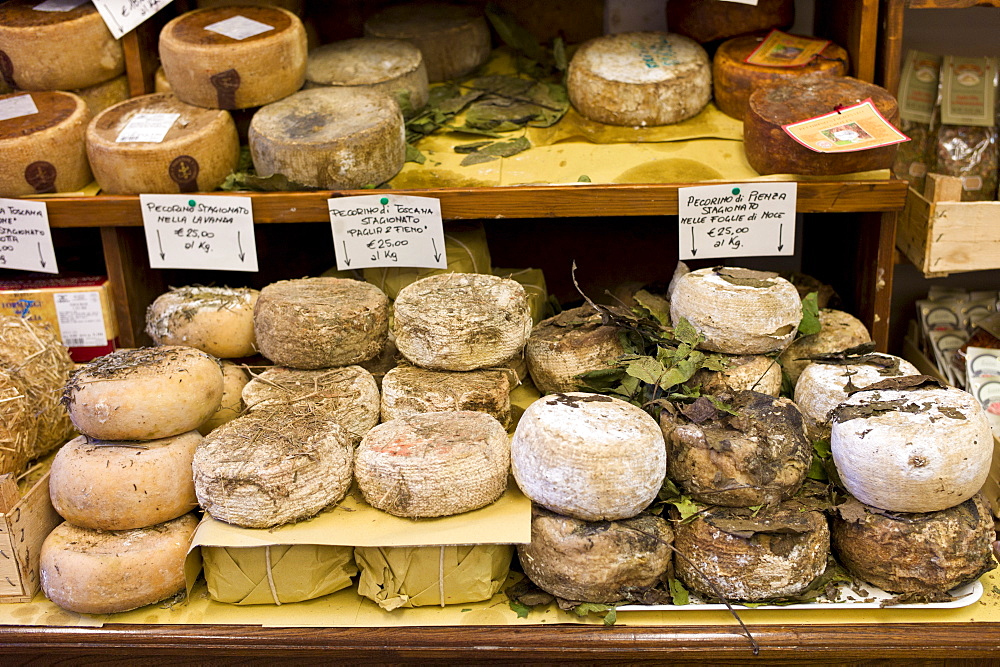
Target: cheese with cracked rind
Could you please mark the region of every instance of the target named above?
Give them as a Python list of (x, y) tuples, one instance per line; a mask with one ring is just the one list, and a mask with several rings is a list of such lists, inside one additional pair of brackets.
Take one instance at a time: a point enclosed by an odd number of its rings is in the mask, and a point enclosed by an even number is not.
[(505, 370), (489, 369), (470, 371), (434, 371), (408, 365), (400, 365), (388, 371), (383, 378), (381, 402), (381, 419), (387, 421), (414, 414), (449, 411), (468, 410), (483, 412), (495, 418), (506, 428), (511, 424), (510, 392), (512, 387), (511, 374)]

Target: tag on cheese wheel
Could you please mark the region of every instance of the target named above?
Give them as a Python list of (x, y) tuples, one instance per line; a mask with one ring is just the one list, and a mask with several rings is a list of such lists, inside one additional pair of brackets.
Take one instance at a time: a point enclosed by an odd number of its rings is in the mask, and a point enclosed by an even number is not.
[(0, 120), (6, 120), (38, 113), (38, 109), (31, 95), (25, 94), (0, 100)]
[(870, 98), (856, 105), (841, 108), (824, 115), (782, 126), (784, 131), (798, 143), (813, 151), (823, 153), (840, 153), (866, 150), (908, 141), (908, 137), (895, 128), (878, 110)]
[(224, 35), (236, 40), (241, 40), (274, 30), (273, 26), (239, 15), (205, 26), (205, 30)]
[(144, 142), (161, 143), (175, 121), (180, 117), (180, 113), (138, 113), (131, 118), (116, 138), (116, 143), (135, 142)]
[(797, 36), (786, 33), (779, 30), (772, 30), (760, 45), (744, 61), (749, 64), (774, 67), (802, 67), (807, 65), (829, 45), (830, 41)]
[(69, 11), (81, 5), (85, 4), (89, 0), (47, 0), (33, 7), (34, 11), (64, 12)]

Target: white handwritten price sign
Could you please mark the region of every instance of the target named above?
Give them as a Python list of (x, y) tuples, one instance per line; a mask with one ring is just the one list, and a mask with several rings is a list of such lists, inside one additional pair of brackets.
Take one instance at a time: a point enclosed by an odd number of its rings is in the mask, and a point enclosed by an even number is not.
[(379, 267), (447, 268), (442, 220), (439, 200), (433, 198), (385, 194), (328, 199), (329, 212), (336, 252), (338, 270)]
[(679, 259), (789, 255), (794, 255), (797, 184), (793, 182), (761, 182), (678, 188), (679, 230)]
[(211, 269), (241, 271), (257, 271), (258, 267), (251, 201), (250, 197), (203, 195), (139, 195), (151, 268)]
[(118, 39), (135, 28), (171, 2), (173, 0), (92, 0), (95, 6), (112, 34)]
[(0, 268), (26, 270), (53, 273), (59, 273), (56, 261), (45, 203), (10, 199), (0, 199)]

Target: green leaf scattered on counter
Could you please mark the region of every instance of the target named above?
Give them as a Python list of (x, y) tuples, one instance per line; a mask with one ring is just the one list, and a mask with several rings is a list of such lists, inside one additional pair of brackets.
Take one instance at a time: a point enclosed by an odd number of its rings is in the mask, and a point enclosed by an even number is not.
[(616, 609), (615, 605), (602, 604), (594, 603), (584, 602), (574, 606), (573, 611), (577, 616), (582, 617), (592, 613), (603, 618), (604, 625), (609, 626), (615, 625), (616, 620)]
[(426, 156), (418, 149), (413, 145), (407, 142), (405, 149), (405, 162), (414, 162), (422, 165), (426, 160)]
[[(483, 146), (465, 151), (457, 151), (470, 153), (461, 161), (462, 166), (485, 162), (501, 157), (510, 157), (526, 150), (531, 146), (530, 141), (524, 136), (509, 140), (494, 142), (488, 142)], [(467, 148), (473, 145), (465, 144)]]
[(509, 601), (509, 608), (515, 612), (518, 618), (527, 618), (532, 608), (528, 606), (515, 601)]
[(593, 181), (592, 180), (589, 176), (585, 175), (581, 175), (578, 179), (577, 182), (589, 183)]

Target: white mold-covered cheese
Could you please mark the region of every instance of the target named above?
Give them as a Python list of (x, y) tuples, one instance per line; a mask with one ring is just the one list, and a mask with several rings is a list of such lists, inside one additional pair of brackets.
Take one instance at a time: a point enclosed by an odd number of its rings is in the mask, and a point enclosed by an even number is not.
[(427, 103), (429, 93), (427, 73), (420, 50), (410, 43), (402, 40), (374, 38), (357, 38), (344, 40), (321, 46), (308, 53), (305, 88), (329, 86), (342, 87), (361, 87), (383, 92), (397, 100), (402, 93), (408, 95), (409, 103), (413, 109), (420, 109)]
[(683, 317), (706, 339), (699, 348), (732, 354), (761, 354), (778, 350), (794, 337), (801, 315), (801, 300), (796, 289), (791, 283), (775, 274), (738, 268), (722, 267), (696, 270), (679, 277), (671, 298), (671, 319), (676, 324)]
[(242, 397), (242, 390), (249, 381), (249, 375), (244, 367), (223, 359), (222, 363), (223, 377), (223, 394), (220, 406), (209, 418), (198, 427), (198, 431), (203, 435), (241, 415), (244, 409)]
[(398, 349), (412, 364), (434, 370), (473, 370), (502, 364), (522, 351), (532, 328), (530, 308), (524, 288), (514, 280), (483, 274), (451, 273), (425, 277), (403, 288), (394, 303), (394, 332)]
[(203, 439), (196, 430), (179, 435), (151, 441), (101, 441), (82, 436), (75, 438), (58, 450), (53, 460), (49, 482), (49, 492), (54, 509), (66, 520), (80, 527), (101, 530), (124, 530), (146, 527), (176, 518), (197, 508), (191, 468), (194, 452)]
[(405, 157), (405, 133), (402, 114), (396, 101), (383, 92), (353, 87), (322, 87), (302, 91), (260, 109), (251, 120), (248, 139), (255, 170), (264, 178), (278, 173), (301, 185), (326, 189), (353, 189), (377, 185), (390, 179), (402, 168)]
[(590, 521), (622, 519), (635, 516), (654, 500), (661, 487), (666, 471), (665, 445), (662, 433), (655, 420), (642, 410), (624, 401), (603, 395), (576, 392), (551, 394), (532, 403), (521, 417), (512, 441), (512, 469), (519, 487), (533, 501), (557, 513)]
[(433, 371), (403, 364), (391, 370), (382, 378), (381, 419), (387, 421), (419, 413), (468, 410), (483, 412), (497, 419), (505, 428), (510, 425), (511, 417), (510, 393), (512, 386), (509, 373), (502, 370), (452, 371)]
[(988, 476), (993, 454), (993, 436), (986, 416), (975, 397), (957, 388), (935, 388), (904, 390), (870, 390), (857, 393), (843, 403), (834, 414), (831, 436), (833, 458), (842, 482), (849, 492), (863, 503), (894, 512), (932, 512), (955, 506), (969, 499), (979, 491)]
[(820, 331), (814, 334), (803, 336), (795, 340), (781, 353), (779, 360), (783, 369), (794, 386), (802, 372), (812, 362), (804, 357), (820, 354), (836, 353), (871, 342), (871, 336), (864, 324), (850, 313), (834, 309), (824, 308), (819, 311)]
[(663, 125), (679, 122), (697, 115), (711, 99), (712, 90), (710, 61), (704, 49), (694, 41), (681, 35), (659, 32), (627, 32), (594, 38), (580, 46), (569, 64), (567, 87), (570, 99), (576, 110), (589, 119), (608, 124), (627, 126)]
[(622, 330), (616, 326), (603, 325), (601, 316), (589, 305), (567, 310), (534, 326), (525, 347), (526, 360), (532, 380), (541, 393), (584, 390), (586, 386), (576, 376), (590, 371), (606, 369), (625, 351), (620, 339)]
[(412, 518), (446, 516), (473, 510), (497, 501), (506, 488), (510, 465), (510, 440), (503, 426), (494, 418), (482, 412), (456, 411), (416, 414), (382, 423), (371, 430), (363, 439), (357, 451), (355, 473), (358, 485), (368, 504), (394, 515)]
[(185, 345), (196, 348), (219, 358), (235, 358), (253, 355), (256, 351), (253, 321), (254, 308), (259, 295), (257, 290), (249, 288), (186, 286), (173, 289), (157, 297), (148, 308), (146, 314), (146, 331), (157, 345)]

